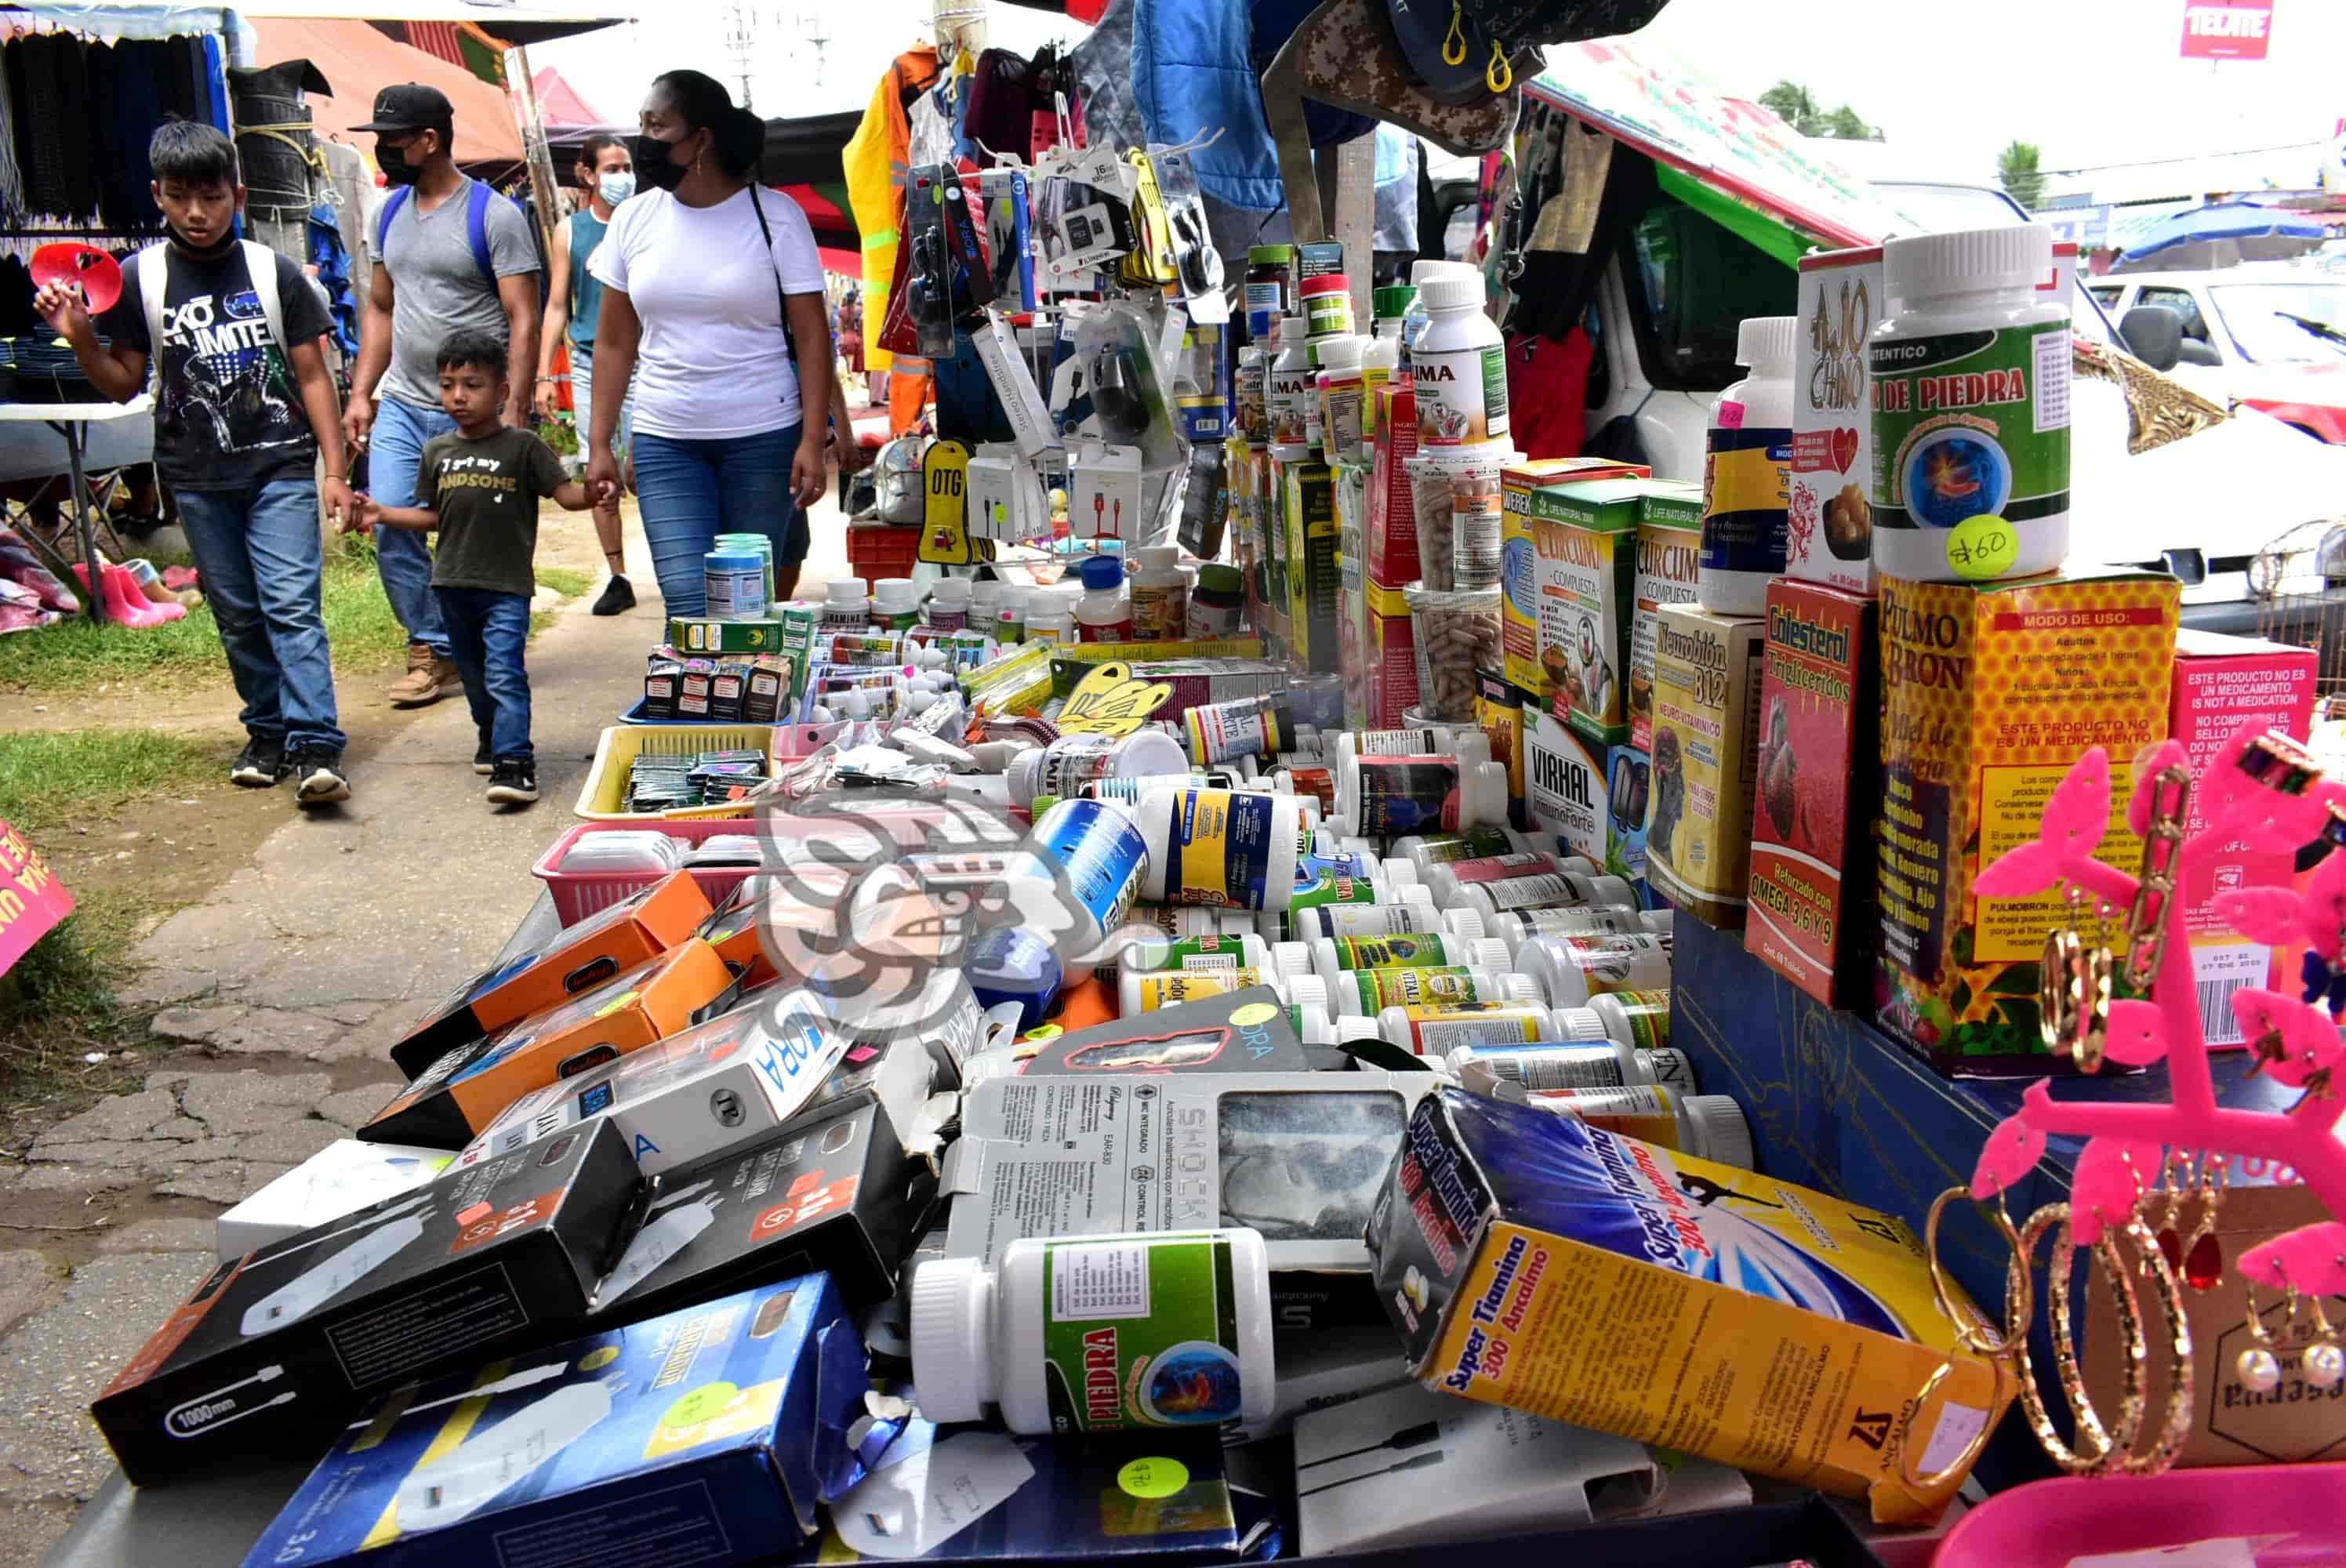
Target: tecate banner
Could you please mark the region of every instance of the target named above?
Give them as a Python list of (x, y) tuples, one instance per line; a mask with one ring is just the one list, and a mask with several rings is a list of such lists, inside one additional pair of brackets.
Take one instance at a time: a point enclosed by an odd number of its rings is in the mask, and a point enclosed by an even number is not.
[(2181, 54), (2188, 58), (2262, 60), (2267, 57), (2272, 21), (2273, 0), (2186, 0)]

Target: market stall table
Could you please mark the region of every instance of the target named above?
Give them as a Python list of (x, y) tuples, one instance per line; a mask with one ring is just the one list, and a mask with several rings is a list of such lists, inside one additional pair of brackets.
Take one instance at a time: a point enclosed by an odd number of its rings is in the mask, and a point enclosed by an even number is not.
[[(142, 453), (127, 444), (108, 453), (97, 467), (113, 471), (151, 457), (151, 396), (143, 392), (128, 402), (47, 403), (0, 402), (0, 426), (46, 424), (64, 443), (72, 512), (70, 520), (83, 561), (94, 559), (98, 553), (97, 524), (92, 518), (88, 484), (94, 441), (109, 436), (127, 438), (144, 429), (149, 437)], [(54, 466), (35, 466), (18, 473), (9, 460), (23, 449), (9, 439), (15, 432), (0, 431), (0, 477), (37, 477), (56, 473)], [(77, 580), (48, 543), (28, 525), (26, 535), (45, 562), (69, 589), (77, 587)], [(102, 597), (94, 583), (80, 592), (91, 621), (103, 623)]]

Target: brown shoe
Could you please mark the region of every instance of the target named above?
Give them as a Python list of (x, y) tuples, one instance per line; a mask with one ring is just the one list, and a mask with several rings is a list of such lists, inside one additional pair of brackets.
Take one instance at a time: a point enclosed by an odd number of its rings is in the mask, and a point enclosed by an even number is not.
[(393, 707), (408, 708), (425, 706), (462, 690), (461, 675), (452, 660), (434, 656), (426, 644), (410, 644), (407, 671), (386, 689)]

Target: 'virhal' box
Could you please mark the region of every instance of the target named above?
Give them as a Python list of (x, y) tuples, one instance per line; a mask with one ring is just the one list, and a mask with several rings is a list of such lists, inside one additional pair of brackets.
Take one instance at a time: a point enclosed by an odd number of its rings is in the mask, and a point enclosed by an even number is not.
[(601, 1568), (665, 1568), (795, 1553), (818, 1528), (817, 1504), (854, 1480), (849, 1427), (863, 1414), (867, 1382), (862, 1345), (831, 1282), (819, 1274), (740, 1293), (406, 1390), (353, 1420), (244, 1559), (247, 1568), (304, 1564), (593, 1563)]
[(1796, 986), (1830, 1006), (1855, 1009), (1870, 1003), (1877, 927), (1874, 907), (1875, 818), (1880, 809), (1879, 666), (1873, 601), (1815, 585), (1781, 578), (1768, 586), (1765, 668), (1760, 689), (1757, 800), (1753, 809), (1746, 947)]
[[(1913, 1472), (1937, 1475), (2002, 1415), (2010, 1388), (1987, 1360), (1956, 1350), (1957, 1326), (1940, 1312), (1918, 1239), (1899, 1219), (1817, 1192), (1624, 1138), (1566, 1117), (1445, 1088), (1419, 1102), (1367, 1231), (1380, 1299), (1426, 1387), (1672, 1449), (1843, 1496), (1868, 1498), (1881, 1522), (1928, 1520), (1962, 1483), (1961, 1471), (1920, 1493), (1902, 1480), (1899, 1451), (1910, 1441)], [(1974, 1307), (1956, 1299), (1970, 1324), (1985, 1326)]]
[(523, 1344), (582, 1318), (635, 1207), (640, 1180), (616, 1130), (602, 1125), (503, 1160), (449, 1173), (431, 1185), (219, 1266), (168, 1318), (92, 1406), (92, 1414), (127, 1475), (142, 1486), (248, 1463), (258, 1455), (311, 1455), (352, 1412), (356, 1395)]

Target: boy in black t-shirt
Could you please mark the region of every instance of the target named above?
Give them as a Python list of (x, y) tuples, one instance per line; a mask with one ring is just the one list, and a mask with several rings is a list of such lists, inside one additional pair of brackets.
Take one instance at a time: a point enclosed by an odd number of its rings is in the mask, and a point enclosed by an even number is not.
[[(264, 789), (294, 776), (299, 804), (311, 808), (346, 799), (350, 792), (322, 607), (319, 500), (347, 523), (356, 511), (345, 477), (340, 411), (318, 342), (330, 327), (324, 308), (297, 265), (233, 234), (233, 222), (245, 199), (232, 142), (209, 124), (173, 121), (158, 127), (149, 144), (154, 194), (170, 239), (140, 252), (125, 270), (121, 298), (94, 324), (78, 287), (50, 285), (38, 291), (36, 309), (70, 345), (95, 387), (117, 402), (154, 391), (155, 457), (160, 479), (172, 489), (240, 697), (249, 741), (230, 769), (233, 783)], [(321, 449), (327, 454), (322, 481), (312, 474)]]
[(559, 459), (536, 434), (501, 423), (508, 393), (505, 345), (489, 334), (467, 329), (444, 338), (436, 358), (442, 405), (458, 428), (424, 444), (416, 477), (417, 507), (384, 507), (369, 496), (361, 501), (365, 524), (440, 532), (432, 580), (479, 736), (474, 771), (492, 776), (485, 798), (495, 804), (528, 804), (537, 798), (525, 651), (529, 627), (538, 499), (548, 496), (572, 512), (588, 509), (584, 484), (565, 478)]

